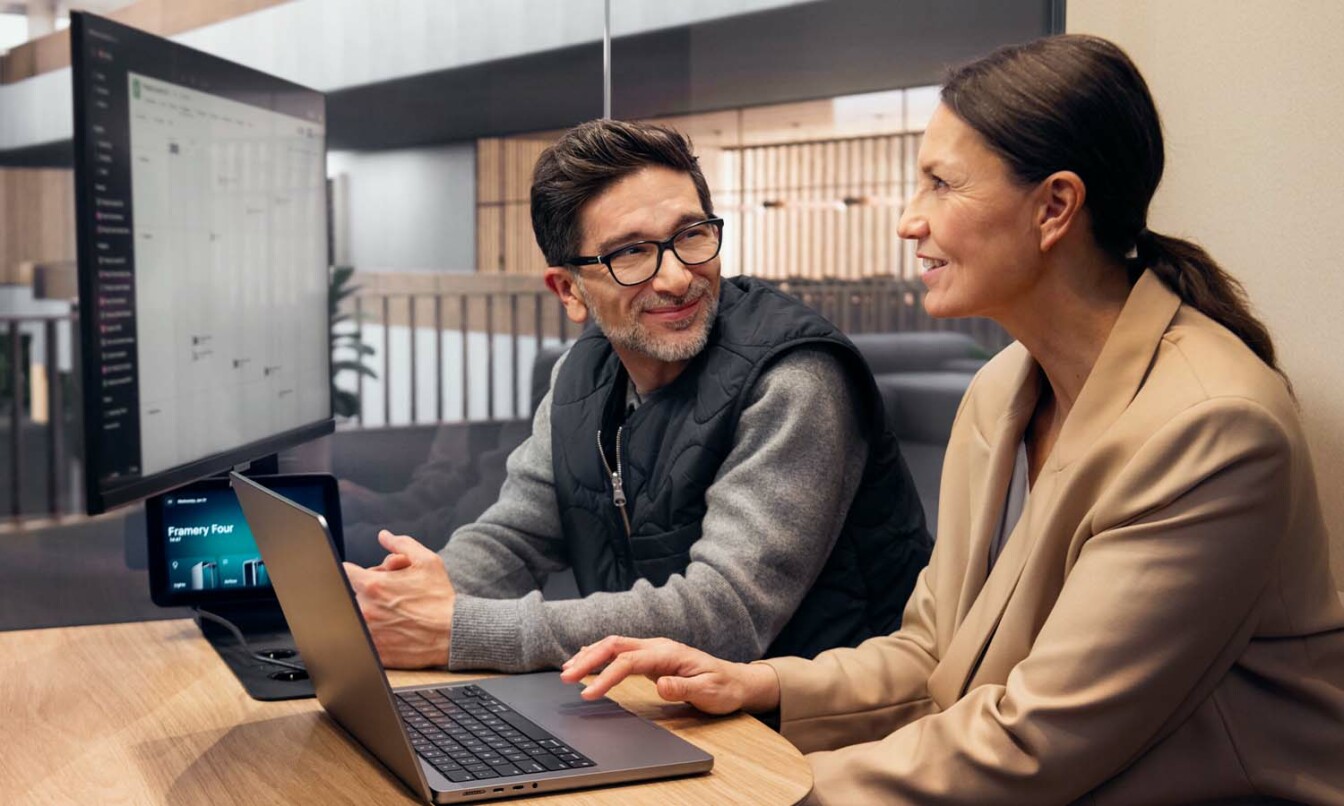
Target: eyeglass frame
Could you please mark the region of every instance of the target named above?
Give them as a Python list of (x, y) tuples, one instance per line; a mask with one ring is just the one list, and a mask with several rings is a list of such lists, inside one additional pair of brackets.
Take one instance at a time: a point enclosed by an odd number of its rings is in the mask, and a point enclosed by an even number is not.
[[(606, 267), (613, 281), (624, 287), (635, 287), (651, 281), (659, 273), (665, 252), (670, 251), (686, 266), (700, 266), (713, 260), (721, 254), (724, 220), (720, 217), (711, 217), (682, 226), (667, 239), (662, 241), (650, 240), (637, 241), (624, 244), (603, 255), (597, 256), (578, 256), (565, 261), (566, 265), (576, 267), (600, 264)], [(658, 252), (654, 270), (645, 278), (637, 282), (629, 283), (620, 280), (610, 262), (616, 254), (630, 248), (646, 244), (657, 246)], [(693, 263), (684, 261), (676, 250), (674, 243), (678, 237), (687, 231), (709, 223), (717, 229), (719, 241), (714, 254), (703, 260)]]

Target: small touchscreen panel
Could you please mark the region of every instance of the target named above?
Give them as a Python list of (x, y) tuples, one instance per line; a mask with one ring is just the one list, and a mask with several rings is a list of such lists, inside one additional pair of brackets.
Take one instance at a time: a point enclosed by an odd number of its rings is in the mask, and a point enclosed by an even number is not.
[[(153, 594), (155, 602), (173, 605), (273, 597), (269, 575), (234, 492), (227, 486), (227, 479), (209, 479), (154, 498), (149, 502), (148, 517)], [(339, 543), (339, 509), (333, 477), (315, 474), (257, 478), (259, 482), (326, 518), (334, 538)]]

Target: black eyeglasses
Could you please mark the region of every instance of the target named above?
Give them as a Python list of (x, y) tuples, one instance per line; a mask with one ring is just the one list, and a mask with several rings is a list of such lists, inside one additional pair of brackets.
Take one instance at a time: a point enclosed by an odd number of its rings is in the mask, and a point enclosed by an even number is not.
[(642, 241), (626, 245), (600, 256), (571, 258), (567, 263), (573, 266), (604, 264), (618, 285), (635, 286), (651, 280), (659, 271), (664, 252), (669, 249), (684, 265), (691, 266), (703, 264), (715, 258), (720, 252), (724, 221), (720, 218), (710, 218), (681, 228), (665, 241)]

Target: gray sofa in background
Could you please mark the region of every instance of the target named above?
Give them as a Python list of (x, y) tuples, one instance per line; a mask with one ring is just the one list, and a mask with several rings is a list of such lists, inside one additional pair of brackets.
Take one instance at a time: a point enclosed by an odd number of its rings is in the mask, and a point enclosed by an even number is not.
[(855, 334), (849, 337), (863, 355), (875, 377), (880, 377), (905, 373), (942, 372), (975, 372), (991, 355), (969, 335), (953, 332), (917, 332)]
[(861, 334), (850, 337), (869, 365), (883, 399), (888, 423), (896, 434), (923, 504), (931, 533), (935, 532), (938, 513), (938, 496), (944, 455), (952, 424), (961, 400), (975, 373), (989, 357), (989, 353), (968, 335), (950, 332), (909, 332), (905, 333)]

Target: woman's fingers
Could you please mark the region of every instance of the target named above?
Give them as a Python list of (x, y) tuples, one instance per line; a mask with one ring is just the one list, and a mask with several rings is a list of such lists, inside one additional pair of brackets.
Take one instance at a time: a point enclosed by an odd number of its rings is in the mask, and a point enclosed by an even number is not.
[(663, 676), (656, 681), (656, 689), (661, 699), (688, 703), (700, 710), (712, 714), (723, 714), (741, 710), (743, 703), (742, 688), (734, 673), (735, 666), (724, 663), (721, 668), (696, 674), (692, 676)]
[(698, 650), (664, 638), (640, 639), (618, 636), (610, 636), (590, 646), (585, 646), (563, 665), (562, 680), (573, 683), (591, 674), (596, 675), (580, 694), (586, 700), (599, 699), (630, 675), (641, 675), (653, 681), (657, 692), (663, 700), (687, 702), (708, 713), (729, 713), (742, 707), (742, 682), (733, 671), (736, 665), (726, 663)]
[(655, 680), (656, 689), (660, 697), (665, 700), (686, 702), (690, 701), (694, 693), (691, 685), (691, 681), (686, 678), (670, 676), (662, 676)]
[(651, 643), (651, 639), (638, 639), (621, 636), (609, 636), (594, 644), (584, 647), (577, 653), (562, 665), (562, 681), (573, 683), (605, 666), (621, 653), (641, 648)]
[(659, 676), (676, 673), (678, 669), (678, 659), (664, 651), (652, 648), (640, 648), (617, 654), (580, 694), (586, 699), (596, 699), (604, 695), (613, 687), (632, 674)]

